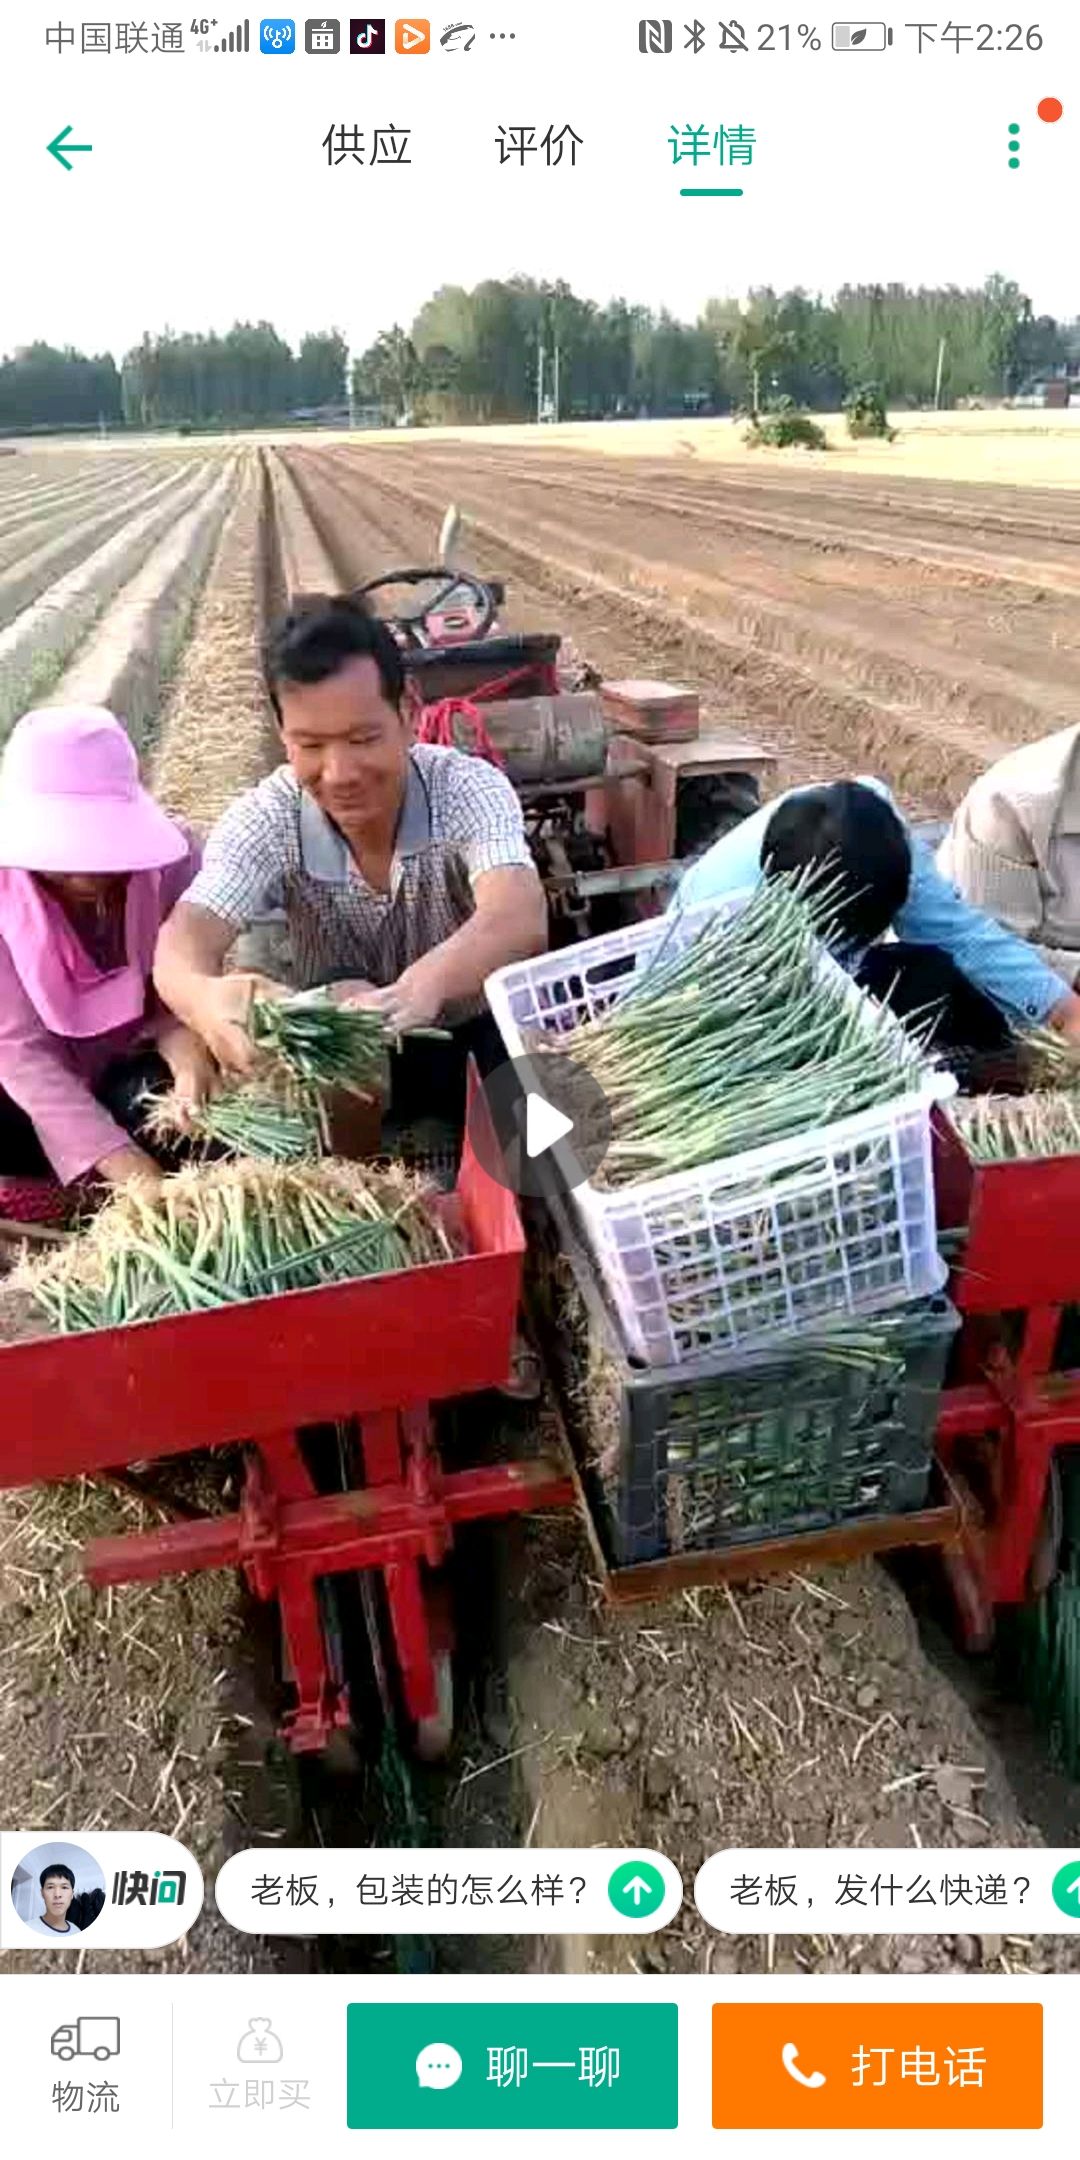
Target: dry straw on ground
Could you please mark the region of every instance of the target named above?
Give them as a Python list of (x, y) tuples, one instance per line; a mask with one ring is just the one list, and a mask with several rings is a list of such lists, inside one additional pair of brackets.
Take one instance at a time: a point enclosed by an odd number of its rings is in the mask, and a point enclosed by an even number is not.
[(165, 808), (205, 831), (240, 791), (255, 784), (280, 758), (263, 681), (259, 653), (264, 614), (264, 535), (262, 527), (262, 475), (257, 453), (247, 452), (236, 498), (226, 521), (189, 642), (178, 667), (165, 714), (152, 775), (153, 789)]

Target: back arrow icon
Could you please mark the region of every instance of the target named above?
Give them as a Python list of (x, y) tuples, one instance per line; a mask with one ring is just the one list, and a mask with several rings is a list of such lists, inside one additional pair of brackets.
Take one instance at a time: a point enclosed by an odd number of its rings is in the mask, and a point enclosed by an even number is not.
[(48, 153), (53, 155), (66, 171), (73, 169), (68, 157), (70, 153), (92, 151), (93, 145), (75, 143), (66, 141), (73, 129), (70, 124), (58, 132), (47, 147)]

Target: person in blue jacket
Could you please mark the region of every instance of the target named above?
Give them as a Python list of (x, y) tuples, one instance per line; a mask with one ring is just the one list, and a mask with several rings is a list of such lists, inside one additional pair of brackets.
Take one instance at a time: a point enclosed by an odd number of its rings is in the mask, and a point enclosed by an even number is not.
[(797, 789), (782, 796), (725, 834), (686, 870), (670, 905), (681, 910), (752, 888), (762, 876), (829, 864), (840, 881), (839, 943), (844, 964), (873, 995), (886, 997), (899, 1016), (936, 1014), (934, 1041), (943, 1058), (956, 1063), (1005, 1050), (1014, 1030), (1041, 1023), (1080, 1042), (1080, 1000), (1025, 942), (965, 900), (938, 870), (930, 847), (906, 825), (883, 784), (868, 778)]

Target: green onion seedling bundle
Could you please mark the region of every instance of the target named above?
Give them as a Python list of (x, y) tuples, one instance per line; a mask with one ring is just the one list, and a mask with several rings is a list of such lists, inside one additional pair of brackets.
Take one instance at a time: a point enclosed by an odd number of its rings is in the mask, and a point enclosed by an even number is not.
[[(319, 1090), (342, 1089), (368, 1098), (378, 1091), (388, 1048), (397, 1040), (378, 1011), (335, 1003), (328, 990), (320, 988), (281, 999), (254, 998), (247, 1023), (253, 1041), (270, 1069), (276, 1067), (298, 1085)], [(432, 1039), (447, 1039), (446, 1030), (420, 1027), (408, 1033)]]
[(199, 1104), (186, 1104), (174, 1093), (147, 1099), (146, 1122), (149, 1137), (170, 1143), (182, 1137), (227, 1151), (230, 1155), (281, 1164), (315, 1161), (328, 1150), (323, 1104), (315, 1091), (293, 1087), (279, 1089), (266, 1084), (242, 1082), (228, 1086)]
[[(173, 1093), (150, 1101), (148, 1108), (150, 1134), (166, 1141), (185, 1136), (227, 1149), (231, 1155), (280, 1164), (312, 1161), (331, 1151), (326, 1098), (336, 1089), (370, 1100), (380, 1089), (388, 1049), (393, 1041), (381, 1013), (335, 1003), (324, 988), (282, 999), (254, 998), (248, 1016), (248, 1030), (259, 1053), (259, 1070), (251, 1080), (230, 1082), (199, 1105), (184, 1105)], [(432, 1028), (408, 1032), (446, 1040), (446, 1031)]]
[(1038, 1027), (1023, 1031), (1019, 1038), (1029, 1087), (1034, 1092), (1065, 1092), (1080, 1091), (1080, 1046), (1052, 1028)]
[(61, 1333), (116, 1327), (453, 1258), (453, 1249), (424, 1183), (396, 1166), (378, 1171), (345, 1162), (282, 1167), (259, 1163), (190, 1166), (157, 1186), (136, 1181), (118, 1191), (81, 1236), (45, 1261), (24, 1262), (20, 1285), (31, 1293)]
[(729, 921), (713, 917), (683, 951), (665, 945), (620, 1001), (558, 1040), (557, 1053), (585, 1066), (604, 1092), (612, 1119), (612, 1141), (595, 1182), (612, 1187), (683, 1171), (818, 1129), (918, 1088), (925, 1063), (924, 1045), (884, 1010), (855, 995), (841, 974), (822, 965), (822, 943), (838, 893), (835, 881), (774, 879), (761, 883), (742, 912)]
[(1051, 1760), (1072, 1780), (1080, 1779), (1080, 1470), (1073, 1450), (1060, 1450), (1056, 1458), (1062, 1509), (1060, 1563), (1058, 1575), (1041, 1597), (1000, 1616), (1000, 1647), (1007, 1674), (1049, 1737)]
[(1013, 1162), (1080, 1154), (1080, 1102), (1073, 1094), (1042, 1091), (1023, 1096), (983, 1096), (967, 1099), (952, 1106), (952, 1119), (972, 1159), (983, 1164)]

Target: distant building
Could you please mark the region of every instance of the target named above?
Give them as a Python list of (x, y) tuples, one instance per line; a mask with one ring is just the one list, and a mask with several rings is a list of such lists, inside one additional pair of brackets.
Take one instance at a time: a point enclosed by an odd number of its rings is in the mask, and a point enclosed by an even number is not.
[(318, 406), (291, 409), (287, 416), (289, 420), (298, 424), (336, 428), (349, 426), (349, 405), (336, 403)]
[(1080, 400), (1080, 357), (1060, 363), (1040, 376), (1031, 378), (1021, 385), (1011, 402), (1019, 406), (1061, 410)]

